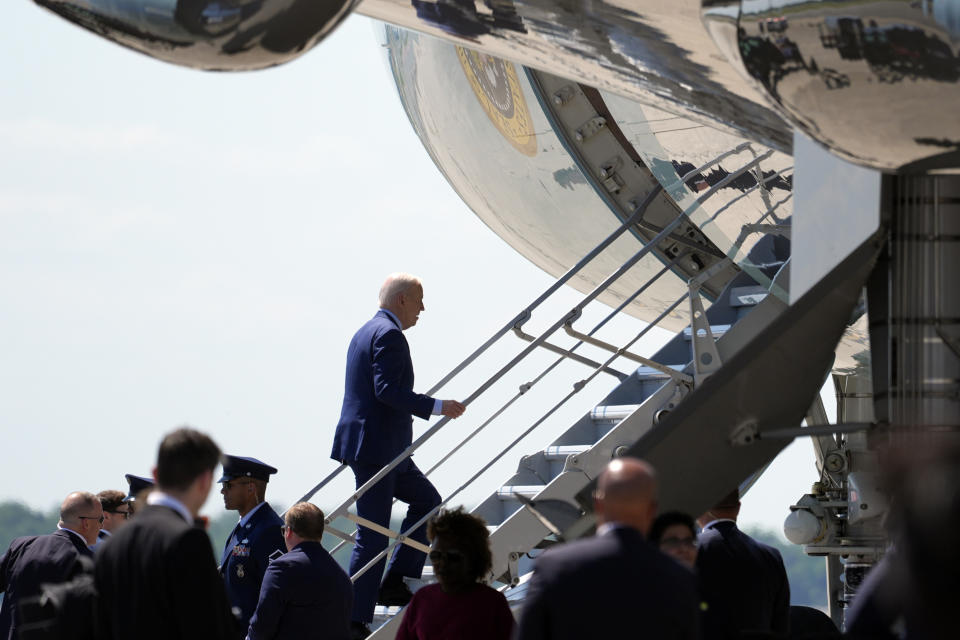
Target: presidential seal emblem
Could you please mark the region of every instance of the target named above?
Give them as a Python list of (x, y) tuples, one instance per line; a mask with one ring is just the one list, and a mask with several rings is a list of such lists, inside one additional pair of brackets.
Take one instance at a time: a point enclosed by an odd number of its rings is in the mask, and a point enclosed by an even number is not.
[(476, 97), (490, 120), (507, 141), (516, 149), (525, 155), (532, 157), (537, 154), (537, 142), (530, 112), (522, 92), (515, 66), (509, 62), (457, 46), (457, 54), (466, 76)]

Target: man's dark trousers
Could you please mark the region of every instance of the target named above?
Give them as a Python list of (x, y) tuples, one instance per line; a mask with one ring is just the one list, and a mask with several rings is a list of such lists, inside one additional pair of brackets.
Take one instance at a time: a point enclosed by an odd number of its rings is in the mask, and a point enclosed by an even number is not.
[[(357, 512), (375, 522), (388, 526), (394, 497), (410, 505), (399, 531), (404, 532), (426, 515), (442, 501), (440, 495), (411, 459), (407, 458), (362, 496), (357, 503)], [(371, 613), (375, 607), (385, 560), (381, 561), (354, 582), (353, 620), (367, 623), (372, 621)], [(387, 537), (361, 525), (358, 533), (348, 573), (352, 576), (387, 547)], [(404, 576), (419, 577), (426, 559), (425, 553), (400, 543), (395, 547), (390, 563), (386, 580), (399, 580)], [(350, 466), (355, 475), (357, 489), (379, 472), (383, 465), (352, 462)], [(426, 524), (416, 530), (410, 537), (426, 544)]]

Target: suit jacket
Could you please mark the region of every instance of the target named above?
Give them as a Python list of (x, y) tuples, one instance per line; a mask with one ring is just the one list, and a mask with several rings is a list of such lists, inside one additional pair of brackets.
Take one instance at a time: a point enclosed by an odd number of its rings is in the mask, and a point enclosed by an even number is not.
[(786, 572), (780, 553), (775, 549), (757, 541), (740, 531), (733, 521), (722, 521), (709, 526), (699, 536), (696, 566), (700, 581), (703, 596), (708, 606), (704, 619), (704, 637), (709, 639), (720, 638), (736, 638), (743, 631), (771, 631), (784, 634), (788, 632), (790, 593)]
[(0, 560), (0, 588), (5, 593), (0, 609), (0, 640), (12, 640), (16, 638), (19, 621), (18, 603), (25, 599), (40, 595), (41, 585), (49, 583), (62, 583), (73, 579), (84, 570), (79, 557), (84, 556), (91, 558), (93, 554), (79, 537), (63, 529), (46, 535), (16, 538)]
[(401, 329), (385, 311), (380, 310), (373, 318), (361, 327), (353, 337), (348, 348), (344, 396), (341, 414), (336, 430), (331, 456), (335, 460), (347, 463), (359, 461), (368, 464), (386, 464), (412, 443), (412, 415), (428, 420), (434, 407), (434, 399), (426, 395), (413, 393), (414, 373), (408, 345)]
[(694, 574), (646, 542), (639, 531), (625, 527), (618, 527), (601, 535), (553, 547), (537, 559), (518, 627), (519, 640), (605, 638), (697, 639), (699, 631), (699, 601)]
[(141, 640), (217, 640), (238, 637), (239, 631), (229, 607), (222, 580), (218, 574), (209, 538), (205, 531), (185, 521), (179, 513), (165, 506), (150, 505), (137, 512), (134, 519), (111, 536), (110, 542), (98, 551), (95, 569), (95, 582), (99, 595), (98, 608), (101, 640), (126, 640), (130, 638)]
[(258, 603), (248, 631), (247, 640), (287, 639), (292, 640), (309, 639), (349, 640), (353, 594), (350, 579), (319, 542), (306, 541), (294, 547), (291, 551), (270, 563), (263, 580)]
[(276, 552), (284, 553), (286, 548), (281, 529), (283, 521), (269, 505), (264, 503), (252, 515), (242, 529), (236, 532), (237, 543), (230, 547), (231, 538), (226, 541), (221, 561), (221, 569), (229, 602), (240, 610), (240, 628), (245, 630), (256, 607), (264, 574), (270, 561), (270, 556)]

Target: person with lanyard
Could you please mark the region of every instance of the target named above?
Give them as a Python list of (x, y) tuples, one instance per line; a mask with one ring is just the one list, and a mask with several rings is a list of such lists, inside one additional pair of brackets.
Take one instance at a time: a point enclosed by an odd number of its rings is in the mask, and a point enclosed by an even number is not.
[(233, 606), (238, 609), (241, 628), (246, 629), (256, 607), (264, 574), (270, 561), (283, 554), (286, 550), (282, 532), (283, 520), (265, 500), (266, 486), (271, 475), (277, 473), (277, 469), (254, 458), (224, 455), (223, 474), (220, 480), (225, 509), (239, 512), (240, 520), (226, 541), (222, 554), (220, 567), (229, 600)]

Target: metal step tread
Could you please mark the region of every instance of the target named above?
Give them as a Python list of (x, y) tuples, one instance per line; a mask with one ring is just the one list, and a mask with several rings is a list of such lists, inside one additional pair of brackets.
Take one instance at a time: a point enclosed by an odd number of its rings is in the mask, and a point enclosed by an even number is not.
[(514, 494), (518, 494), (530, 499), (532, 499), (544, 489), (546, 485), (542, 484), (536, 485), (508, 485), (502, 486), (497, 492), (499, 498), (509, 500), (516, 500)]
[(571, 455), (579, 455), (590, 449), (594, 445), (590, 444), (582, 445), (570, 445), (548, 446), (543, 450), (546, 460), (564, 460)]
[(619, 421), (627, 417), (636, 411), (642, 405), (638, 404), (630, 404), (628, 405), (615, 405), (597, 406), (591, 412), (591, 419), (595, 421)]

